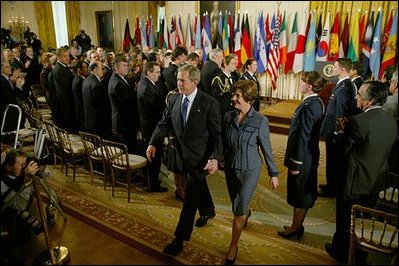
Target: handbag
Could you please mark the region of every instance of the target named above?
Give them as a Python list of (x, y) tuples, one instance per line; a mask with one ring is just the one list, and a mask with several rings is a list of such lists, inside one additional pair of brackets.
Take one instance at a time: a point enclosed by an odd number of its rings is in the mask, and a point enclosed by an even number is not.
[(164, 142), (164, 149), (162, 159), (163, 164), (167, 167), (168, 170), (174, 173), (178, 173), (182, 171), (178, 165), (181, 165), (181, 161), (180, 156), (177, 150), (176, 143), (177, 145), (177, 140), (175, 136), (170, 136), (166, 139), (168, 140)]

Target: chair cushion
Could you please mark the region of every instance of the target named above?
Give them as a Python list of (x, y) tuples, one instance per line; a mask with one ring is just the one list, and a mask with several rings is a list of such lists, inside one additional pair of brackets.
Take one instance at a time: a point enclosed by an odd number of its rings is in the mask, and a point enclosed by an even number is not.
[(145, 157), (133, 154), (129, 154), (129, 164), (131, 169), (136, 169), (145, 167), (147, 163), (147, 159)]
[(85, 149), (84, 148), (83, 143), (76, 142), (72, 142), (71, 144), (72, 148), (74, 154), (83, 154), (85, 153)]
[(44, 96), (39, 96), (41, 97), (37, 97), (37, 101), (40, 103), (47, 103), (47, 102)]

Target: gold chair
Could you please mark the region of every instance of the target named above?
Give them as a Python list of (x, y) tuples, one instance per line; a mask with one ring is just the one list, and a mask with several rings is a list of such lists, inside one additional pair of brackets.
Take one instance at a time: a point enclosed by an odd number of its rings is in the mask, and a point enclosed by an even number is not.
[(391, 259), (391, 265), (397, 264), (398, 248), (398, 237), (397, 233), (398, 229), (397, 225), (398, 215), (391, 214), (381, 211), (359, 205), (353, 205), (351, 213), (350, 246), (348, 264), (353, 265), (355, 260), (356, 248), (365, 251), (373, 251), (382, 254), (390, 255)]
[[(134, 172), (144, 170), (147, 178), (148, 190), (150, 190), (149, 178), (148, 174), (147, 165), (147, 159), (141, 156), (127, 153), (129, 152), (125, 144), (106, 140), (102, 140), (103, 148), (105, 151), (106, 157), (109, 163), (111, 169), (112, 185), (112, 196), (114, 196), (115, 184), (122, 184), (127, 186), (128, 194), (128, 202), (130, 202), (131, 183), (131, 174)], [(124, 173), (126, 177), (126, 183), (116, 180), (115, 176), (115, 172)]]
[[(104, 191), (106, 188), (107, 179), (106, 174), (106, 169), (105, 158), (103, 153), (102, 144), (102, 139), (97, 135), (86, 132), (79, 131), (79, 134), (83, 143), (87, 156), (89, 164), (91, 177), (91, 182), (93, 185), (94, 177), (94, 173), (103, 177), (104, 179)], [(101, 163), (102, 168), (102, 172), (94, 169), (95, 163)]]
[(55, 125), (52, 122), (48, 121), (43, 121), (44, 124), (46, 129), (46, 141), (49, 142), (49, 146), (50, 146), (52, 150), (53, 156), (54, 165), (57, 165), (57, 159), (59, 159), (61, 166), (61, 170), (63, 173), (63, 167), (64, 163), (63, 162), (63, 158), (64, 158), (62, 145), (59, 139), (55, 129)]
[(76, 171), (77, 162), (83, 161), (84, 160), (86, 155), (84, 147), (82, 141), (73, 141), (73, 140), (69, 134), (65, 130), (60, 128), (56, 126), (54, 126), (56, 132), (62, 146), (63, 156), (63, 160), (66, 168), (65, 173), (66, 177), (68, 174), (68, 166), (72, 167), (73, 169), (73, 181), (75, 181)]
[(43, 92), (42, 86), (40, 85), (31, 85), (31, 89), (32, 97), (34, 101), (34, 103), (37, 109), (48, 109), (49, 107), (46, 100), (45, 95)]

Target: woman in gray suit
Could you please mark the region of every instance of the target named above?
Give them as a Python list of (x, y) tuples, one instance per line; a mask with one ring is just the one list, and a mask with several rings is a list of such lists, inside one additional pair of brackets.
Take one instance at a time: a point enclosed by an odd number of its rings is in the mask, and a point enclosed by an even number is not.
[(278, 232), (279, 235), (287, 239), (294, 237), (298, 239), (302, 237), (304, 233), (303, 222), (307, 213), (308, 209), (313, 207), (317, 198), (317, 171), (319, 163), (320, 152), (319, 147), (319, 134), (324, 112), (324, 104), (317, 94), (325, 86), (327, 81), (315, 70), (310, 72), (303, 72), (300, 77), (299, 86), (299, 92), (305, 97), (295, 111), (292, 117), (285, 156), (284, 165), (288, 168), (287, 187), (287, 202), (294, 208), (292, 222), (291, 226), (285, 226), (285, 231)]
[(232, 209), (234, 216), (232, 231), (232, 237), (229, 249), (227, 253), (225, 264), (230, 265), (234, 264), (238, 250), (238, 242), (242, 231), (246, 224), (251, 213), (248, 206), (258, 182), (262, 163), (262, 159), (258, 149), (260, 147), (265, 159), (272, 189), (278, 188), (278, 170), (276, 165), (273, 160), (268, 121), (266, 117), (258, 113), (252, 106), (257, 97), (257, 84), (252, 80), (239, 80), (234, 85), (232, 91), (232, 99), (233, 105), (236, 110), (230, 111), (226, 113), (224, 123), (224, 143), (225, 173), (227, 186), (232, 205)]

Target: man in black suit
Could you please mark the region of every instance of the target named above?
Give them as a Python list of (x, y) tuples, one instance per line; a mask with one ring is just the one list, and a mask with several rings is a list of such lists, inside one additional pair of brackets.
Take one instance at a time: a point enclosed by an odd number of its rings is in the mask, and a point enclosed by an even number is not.
[(338, 192), (336, 202), (336, 231), (333, 238), (332, 244), (328, 243), (325, 246), (328, 253), (336, 259), (343, 262), (347, 261), (349, 252), (351, 211), (351, 207), (355, 204), (359, 204), (364, 206), (373, 208), (380, 192), (384, 187), (389, 169), (388, 164), (388, 157), (395, 141), (398, 137), (396, 120), (390, 115), (381, 109), (382, 105), (386, 102), (387, 94), (383, 83), (376, 81), (366, 81), (360, 88), (356, 97), (357, 105), (363, 112), (357, 115), (352, 116), (347, 119), (343, 117), (337, 119), (337, 131), (334, 138), (336, 142), (337, 148), (341, 152), (337, 155), (345, 158), (340, 168), (346, 170), (339, 176), (338, 185)]
[(217, 76), (219, 76), (223, 74), (221, 67), (224, 57), (223, 51), (220, 49), (213, 49), (209, 54), (209, 56), (210, 60), (205, 63), (202, 69), (201, 74), (200, 89), (205, 92), (209, 94), (211, 89), (212, 84), (212, 80)]
[(82, 90), (84, 113), (84, 129), (89, 132), (96, 134), (102, 137), (108, 137), (110, 129), (105, 126), (107, 122), (105, 118), (109, 116), (105, 114), (106, 110), (104, 107), (109, 101), (108, 92), (101, 81), (104, 75), (104, 70), (103, 63), (99, 61), (95, 61), (89, 66), (90, 74), (87, 78), (83, 81)]
[[(154, 131), (159, 121), (161, 120), (163, 112), (165, 108), (165, 99), (168, 92), (157, 82), (160, 76), (160, 65), (155, 62), (147, 62), (144, 68), (143, 72), (145, 76), (141, 78), (138, 84), (137, 95), (138, 106), (140, 121), (140, 129), (141, 129), (144, 147), (147, 147)], [(165, 187), (162, 187), (159, 175), (161, 164), (161, 153), (156, 153), (154, 158), (150, 161), (148, 166), (151, 191), (160, 192), (165, 192), (169, 190)], [(157, 147), (157, 151), (162, 149), (162, 145)]]
[(59, 127), (66, 130), (69, 133), (76, 132), (76, 127), (74, 112), (74, 108), (72, 86), (73, 76), (72, 72), (68, 68), (68, 66), (70, 61), (68, 49), (63, 47), (56, 50), (57, 62), (54, 67), (52, 71), (53, 75), (52, 76), (53, 82), (56, 92), (56, 108), (57, 118), (56, 122)]
[(195, 222), (204, 225), (208, 219), (215, 216), (214, 204), (206, 181), (206, 176), (208, 172), (212, 174), (218, 170), (218, 163), (222, 158), (222, 150), (220, 105), (215, 99), (203, 92), (197, 89), (197, 85), (200, 79), (200, 71), (197, 67), (190, 65), (185, 65), (179, 69), (177, 76), (179, 94), (171, 95), (161, 121), (158, 124), (153, 134), (147, 149), (147, 157), (151, 162), (158, 151), (159, 154), (161, 151), (157, 149), (171, 130), (173, 130), (177, 139), (177, 150), (182, 160), (177, 162), (183, 171), (185, 182), (185, 196), (178, 224), (174, 233), (175, 239), (164, 248), (163, 253), (170, 255), (177, 255), (183, 248), (183, 241), (189, 241), (194, 225), (194, 220), (197, 209), (202, 210), (201, 217)]
[(82, 92), (82, 88), (83, 82), (86, 78), (88, 75), (88, 65), (86, 62), (82, 61), (74, 61), (71, 65), (73, 71), (74, 77), (72, 83), (72, 90), (74, 98), (74, 111), (76, 124), (76, 128), (80, 130), (83, 130), (84, 126), (84, 112)]
[(114, 64), (114, 72), (110, 79), (108, 87), (108, 94), (111, 102), (112, 118), (112, 130), (116, 139), (123, 142), (127, 146), (129, 153), (139, 154), (139, 151), (137, 147), (137, 132), (138, 122), (135, 118), (134, 113), (137, 108), (137, 97), (132, 87), (129, 87), (129, 84), (125, 77), (128, 73), (128, 64), (125, 56), (119, 55), (115, 57)]
[(352, 63), (350, 59), (344, 58), (339, 58), (334, 64), (333, 75), (338, 77), (339, 80), (331, 93), (326, 112), (320, 131), (320, 137), (325, 138), (326, 148), (326, 179), (327, 183), (319, 186), (321, 190), (318, 196), (331, 197), (335, 197), (337, 192), (337, 179), (339, 179), (342, 160), (338, 154), (339, 150), (335, 145), (334, 136), (334, 132), (336, 125), (336, 119), (342, 117), (349, 117), (361, 111), (356, 106), (355, 95), (356, 97), (356, 89), (349, 76), (349, 72), (352, 67)]
[[(0, 114), (2, 120), (4, 117), (5, 110), (8, 104), (13, 104), (17, 105), (18, 103), (14, 85), (10, 78), (12, 72), (11, 67), (9, 62), (3, 59), (2, 58), (1, 65), (1, 110)], [(8, 110), (6, 119), (4, 125), (3, 132), (8, 132), (13, 131), (17, 129), (18, 112), (14, 107)], [(22, 88), (23, 80), (19, 78), (16, 82), (16, 86), (18, 86)]]

